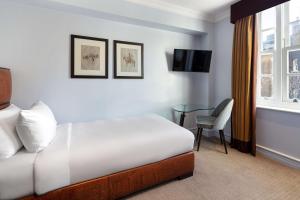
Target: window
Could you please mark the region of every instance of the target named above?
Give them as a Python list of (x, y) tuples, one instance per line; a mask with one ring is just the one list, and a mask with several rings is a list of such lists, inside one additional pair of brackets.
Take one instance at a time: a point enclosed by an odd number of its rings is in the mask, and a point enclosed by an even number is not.
[(300, 110), (300, 0), (292, 0), (284, 4), (269, 9), (262, 12), (258, 15), (259, 43), (258, 72), (258, 80), (257, 84), (258, 88), (257, 93), (257, 105), (266, 106), (295, 109)]

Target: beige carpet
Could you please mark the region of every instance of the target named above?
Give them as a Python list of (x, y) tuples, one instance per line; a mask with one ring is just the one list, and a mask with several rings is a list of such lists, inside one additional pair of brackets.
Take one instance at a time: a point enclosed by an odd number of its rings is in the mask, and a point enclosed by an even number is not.
[(201, 144), (200, 151), (196, 153), (196, 160), (194, 176), (183, 180), (170, 182), (150, 189), (127, 198), (131, 200), (220, 200), (279, 200), (300, 200), (300, 170), (293, 169), (259, 155), (255, 157), (245, 154), (240, 153), (237, 151), (229, 148), (229, 155), (223, 154), (224, 148), (214, 140), (210, 139), (209, 141), (205, 140)]

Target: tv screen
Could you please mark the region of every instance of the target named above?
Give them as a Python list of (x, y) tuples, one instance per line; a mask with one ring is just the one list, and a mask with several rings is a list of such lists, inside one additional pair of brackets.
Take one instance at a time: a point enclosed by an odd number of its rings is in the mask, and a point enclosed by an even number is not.
[(212, 51), (198, 50), (192, 50), (178, 49), (174, 49), (173, 71), (177, 71), (196, 72), (209, 72), (211, 60)]

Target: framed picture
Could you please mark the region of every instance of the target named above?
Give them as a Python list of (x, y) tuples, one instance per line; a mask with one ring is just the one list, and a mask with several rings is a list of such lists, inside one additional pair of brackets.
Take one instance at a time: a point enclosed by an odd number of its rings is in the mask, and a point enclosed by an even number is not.
[(71, 78), (108, 78), (108, 40), (106, 39), (97, 38), (75, 35), (71, 35)]
[(114, 78), (138, 79), (142, 79), (144, 78), (143, 57), (143, 45), (142, 43), (138, 43), (114, 40)]

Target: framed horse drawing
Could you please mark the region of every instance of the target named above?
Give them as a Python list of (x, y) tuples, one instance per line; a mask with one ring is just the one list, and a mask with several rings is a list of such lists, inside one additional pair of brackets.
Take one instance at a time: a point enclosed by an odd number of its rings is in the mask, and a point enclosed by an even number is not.
[(114, 40), (114, 78), (138, 79), (144, 79), (143, 58), (143, 45), (142, 43), (138, 43), (123, 41)]
[(108, 39), (97, 38), (84, 36), (75, 35), (71, 35), (71, 78), (108, 78)]

